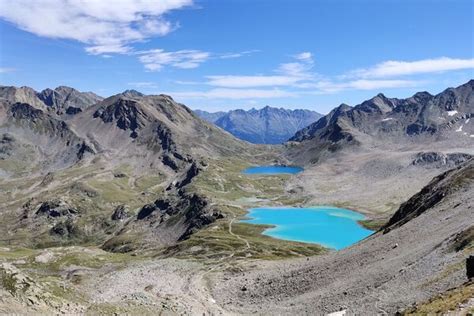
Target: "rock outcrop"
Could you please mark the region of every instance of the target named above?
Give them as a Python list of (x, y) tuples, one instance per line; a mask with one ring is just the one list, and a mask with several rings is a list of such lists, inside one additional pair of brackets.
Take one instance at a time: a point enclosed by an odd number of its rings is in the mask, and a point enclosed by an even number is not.
[(130, 217), (131, 215), (126, 205), (120, 205), (116, 207), (112, 215), (111, 214), (111, 219), (115, 221), (122, 221)]
[(474, 256), (472, 255), (471, 255), (467, 258), (466, 259), (466, 275), (468, 279), (473, 279), (474, 277)]
[(50, 218), (66, 217), (70, 217), (78, 215), (78, 210), (70, 206), (65, 202), (61, 200), (53, 200), (51, 201), (46, 201), (42, 203), (38, 209), (35, 214), (38, 216), (46, 216)]
[(414, 218), (419, 216), (439, 203), (447, 196), (451, 195), (456, 191), (464, 188), (465, 185), (474, 182), (474, 160), (472, 159), (467, 162), (436, 177), (426, 186), (420, 191), (400, 206), (400, 207), (381, 230), (386, 233), (395, 228), (403, 225)]
[(421, 165), (421, 166), (437, 168), (444, 167), (454, 167), (471, 159), (473, 156), (469, 154), (463, 153), (450, 153), (446, 154), (438, 152), (422, 152), (417, 154), (412, 163), (414, 165)]

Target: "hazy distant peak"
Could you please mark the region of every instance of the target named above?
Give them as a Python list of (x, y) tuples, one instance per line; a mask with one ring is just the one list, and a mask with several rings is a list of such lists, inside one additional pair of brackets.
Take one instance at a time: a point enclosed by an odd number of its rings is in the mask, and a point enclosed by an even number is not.
[(254, 143), (259, 143), (276, 144), (284, 142), (298, 130), (318, 120), (322, 115), (314, 111), (298, 109), (293, 110), (289, 109), (272, 107), (268, 105), (260, 109), (253, 108), (249, 110), (238, 109), (225, 112), (210, 113), (205, 111), (197, 110), (194, 112), (202, 118), (214, 123), (239, 138)]

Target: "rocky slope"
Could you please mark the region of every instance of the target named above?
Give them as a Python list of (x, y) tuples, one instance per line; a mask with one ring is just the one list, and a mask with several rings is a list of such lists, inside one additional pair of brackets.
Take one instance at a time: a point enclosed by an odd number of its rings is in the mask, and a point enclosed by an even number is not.
[(144, 168), (148, 168), (152, 165), (161, 165), (168, 169), (177, 170), (184, 166), (189, 166), (196, 159), (232, 155), (245, 148), (247, 145), (237, 140), (230, 135), (198, 118), (190, 109), (173, 101), (171, 97), (163, 95), (155, 96), (145, 96), (127, 92), (110, 97), (72, 118), (69, 122), (75, 131), (82, 137), (87, 138), (98, 152), (102, 152), (116, 160), (132, 156), (137, 158), (132, 163), (145, 162)]
[(10, 103), (6, 101), (0, 101), (0, 134), (3, 140), (0, 146), (0, 153), (3, 175), (8, 176), (15, 176), (16, 172), (23, 177), (25, 172), (41, 172), (46, 173), (51, 170), (64, 168), (74, 164), (89, 154), (94, 152), (81, 137), (76, 134), (65, 121), (61, 120), (56, 116), (50, 114), (27, 103)]
[[(104, 248), (115, 251), (129, 251), (135, 247), (161, 247), (171, 245), (221, 216), (206, 197), (191, 191), (186, 188), (201, 171), (212, 161), (226, 157), (245, 159), (261, 149), (238, 140), (224, 131), (200, 119), (187, 107), (164, 95), (146, 96), (134, 91), (126, 91), (98, 102), (88, 94), (78, 94), (76, 90), (62, 87), (37, 93), (28, 88), (4, 88), (6, 98), (0, 99), (0, 167), (3, 177), (0, 185), (7, 193), (1, 196), (3, 206), (4, 227), (8, 227), (9, 238), (13, 239), (25, 233), (31, 237), (17, 242), (26, 245), (79, 244), (93, 240), (96, 245), (105, 242)], [(65, 117), (57, 111), (73, 105), (81, 111)], [(119, 215), (113, 216), (117, 210), (122, 210)]]
[(211, 113), (203, 111), (195, 111), (199, 116), (213, 123), (229, 132), (239, 138), (252, 143), (265, 144), (281, 144), (289, 139), (297, 131), (318, 120), (322, 115), (314, 111), (306, 110), (291, 110), (266, 106), (262, 109), (240, 110), (234, 110), (227, 112), (221, 112)]

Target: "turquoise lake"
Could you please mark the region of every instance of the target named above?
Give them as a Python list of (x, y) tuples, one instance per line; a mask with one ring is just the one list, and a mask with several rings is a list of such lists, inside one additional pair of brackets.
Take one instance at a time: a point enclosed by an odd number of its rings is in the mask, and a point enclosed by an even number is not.
[(304, 170), (303, 168), (294, 166), (258, 166), (256, 167), (252, 167), (248, 168), (243, 171), (241, 171), (245, 174), (295, 174), (300, 172)]
[(255, 224), (260, 224), (275, 225), (275, 227), (265, 230), (263, 234), (276, 238), (287, 240), (311, 243), (315, 243), (338, 250), (349, 246), (363, 239), (373, 233), (373, 232), (359, 225), (357, 221), (365, 218), (362, 214), (349, 210), (324, 206), (326, 207), (296, 208), (289, 208), (285, 207), (279, 208), (254, 208), (249, 210), (248, 218), (240, 222)]

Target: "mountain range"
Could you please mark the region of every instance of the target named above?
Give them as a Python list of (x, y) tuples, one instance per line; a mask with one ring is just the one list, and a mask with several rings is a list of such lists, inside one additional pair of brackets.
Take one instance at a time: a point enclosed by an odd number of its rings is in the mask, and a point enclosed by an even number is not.
[[(106, 98), (66, 87), (37, 91), (27, 87), (0, 87), (0, 286), (0, 313), (32, 313), (99, 314), (103, 313), (152, 314), (159, 312), (177, 314), (325, 314), (346, 310), (354, 314), (388, 314), (459, 309), (472, 297), (472, 282), (467, 277), (474, 245), (472, 213), (474, 136), (474, 79), (464, 84), (433, 95), (423, 91), (405, 99), (389, 98), (381, 94), (354, 106), (342, 104), (323, 117), (304, 121), (308, 112), (269, 108), (216, 114), (207, 121), (186, 106), (165, 95), (145, 95), (132, 89)], [(330, 205), (359, 211), (367, 217), (358, 223), (374, 231), (372, 235), (345, 249), (333, 251), (319, 245), (273, 239), (261, 233), (269, 226), (257, 226), (241, 222), (249, 208), (269, 205), (295, 207), (306, 205)], [(248, 167), (262, 165), (296, 165), (305, 169), (297, 175), (246, 175), (241, 172)], [(276, 142), (284, 145), (260, 145), (241, 140), (228, 133), (249, 121), (240, 134), (259, 142)]]
[[(474, 85), (474, 79), (456, 88), (449, 88), (436, 95), (432, 95), (427, 92), (419, 92), (409, 98), (404, 99), (388, 98), (381, 93), (376, 96), (353, 107), (343, 104), (335, 108), (326, 116), (297, 132), (289, 141), (298, 143), (295, 154), (302, 159), (309, 159), (313, 161), (326, 154), (348, 146), (368, 145), (373, 146), (377, 144), (390, 142), (401, 144), (406, 143), (448, 141), (469, 147), (474, 139), (474, 128), (471, 119), (474, 115), (474, 99), (473, 95)], [(302, 154), (309, 151), (313, 153), (308, 155)]]
[(298, 109), (294, 110), (267, 106), (261, 109), (252, 109), (247, 111), (239, 109), (226, 112), (216, 112), (212, 113), (196, 109), (195, 113), (202, 118), (220, 127), (229, 132), (236, 137), (249, 142), (259, 144), (280, 144), (286, 141), (298, 131), (321, 118), (323, 116), (315, 111)]

